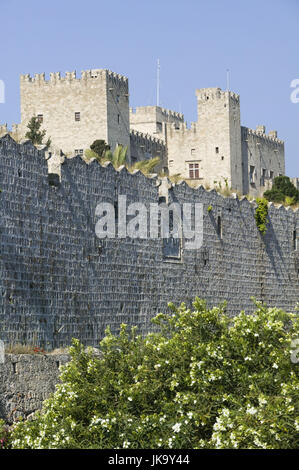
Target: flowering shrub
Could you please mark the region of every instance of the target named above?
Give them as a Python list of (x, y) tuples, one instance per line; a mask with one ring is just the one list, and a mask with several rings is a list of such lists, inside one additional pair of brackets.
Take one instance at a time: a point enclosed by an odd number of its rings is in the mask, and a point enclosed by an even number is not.
[(0, 419), (0, 449), (5, 449), (10, 447), (10, 444), (9, 440), (10, 436), (9, 433), (8, 426), (6, 426), (4, 421)]
[(225, 313), (225, 304), (217, 308), (207, 309), (205, 302), (197, 298), (190, 310), (183, 304), (178, 308), (170, 304), (170, 314), (158, 314), (153, 321), (159, 328), (159, 332), (149, 334), (144, 338), (136, 334), (136, 329), (122, 325), (119, 337), (112, 335), (108, 328), (105, 338), (100, 342), (101, 357), (93, 356), (92, 351), (86, 352), (79, 340), (74, 340), (70, 352), (72, 360), (62, 367), (61, 384), (57, 385), (55, 393), (45, 402), (42, 410), (33, 421), (16, 423), (10, 435), (13, 448), (274, 448), (298, 448), (299, 409), (298, 398), (299, 385), (298, 366), (291, 361), (291, 341), (299, 336), (299, 316), (274, 308), (267, 308), (257, 303), (255, 314), (247, 315), (242, 311), (236, 318), (229, 318)]

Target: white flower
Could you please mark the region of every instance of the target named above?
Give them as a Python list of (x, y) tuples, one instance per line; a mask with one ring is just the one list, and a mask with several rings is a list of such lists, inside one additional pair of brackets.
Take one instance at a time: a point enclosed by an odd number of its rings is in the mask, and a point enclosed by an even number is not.
[(176, 423), (172, 428), (174, 432), (178, 433), (179, 432), (181, 427), (181, 423)]
[(257, 409), (253, 407), (249, 407), (249, 404), (246, 411), (247, 415), (248, 414), (254, 415), (257, 411)]
[(259, 398), (259, 402), (261, 406), (262, 405), (267, 404), (267, 400), (263, 398)]
[(193, 413), (192, 412), (188, 412), (187, 415), (190, 420), (193, 416)]
[(128, 448), (130, 444), (130, 442), (128, 441), (124, 441), (123, 444), (123, 448)]
[(278, 369), (278, 366), (275, 362), (272, 367), (276, 369)]
[(128, 400), (131, 401), (132, 401), (132, 397), (128, 397)]

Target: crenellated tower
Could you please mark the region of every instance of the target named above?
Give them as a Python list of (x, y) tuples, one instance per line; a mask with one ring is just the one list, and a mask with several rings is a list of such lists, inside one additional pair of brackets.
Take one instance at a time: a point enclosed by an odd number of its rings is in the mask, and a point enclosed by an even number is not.
[(32, 77), (28, 74), (21, 76), (21, 126), (23, 135), (25, 135), (27, 124), (33, 115), (37, 116), (55, 146), (61, 148), (66, 154), (83, 153), (85, 149), (89, 148), (92, 142), (97, 139), (103, 139), (110, 145), (112, 150), (119, 144), (130, 147), (129, 102), (128, 78), (104, 69), (94, 69), (82, 71), (81, 78), (76, 78), (76, 72), (66, 72), (64, 78), (59, 72), (50, 74), (50, 79), (46, 81), (44, 73)]
[(205, 182), (213, 185), (215, 181), (227, 182), (232, 189), (242, 191), (242, 169), (241, 146), (240, 102), (239, 95), (229, 91), (223, 91), (219, 88), (205, 88), (196, 90), (198, 115), (197, 127), (199, 136), (198, 142), (200, 159), (203, 161), (203, 175)]

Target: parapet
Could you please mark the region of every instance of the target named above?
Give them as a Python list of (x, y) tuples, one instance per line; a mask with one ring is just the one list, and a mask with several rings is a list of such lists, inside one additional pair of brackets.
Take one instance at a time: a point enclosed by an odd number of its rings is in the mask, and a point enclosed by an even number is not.
[(191, 133), (195, 134), (197, 131), (197, 123), (192, 121), (189, 129), (186, 122), (181, 122), (183, 123), (170, 123), (167, 125), (169, 136), (183, 136), (186, 134)]
[(139, 144), (143, 144), (148, 143), (150, 146), (155, 145), (165, 148), (165, 143), (163, 140), (153, 136), (152, 135), (143, 133), (139, 131), (134, 130), (130, 130), (130, 137), (133, 141), (133, 143)]
[(128, 78), (124, 76), (111, 71), (106, 69), (89, 69), (81, 72), (81, 78), (77, 78), (76, 71), (69, 72), (65, 72), (65, 76), (63, 77), (60, 72), (51, 72), (49, 80), (46, 80), (45, 73), (35, 74), (32, 78), (30, 74), (25, 74), (20, 76), (21, 83), (44, 84), (52, 83), (51, 84), (70, 82), (74, 81), (78, 82), (90, 80), (90, 81), (98, 79), (98, 80), (105, 79), (110, 81), (117, 82), (122, 85), (128, 85)]
[(183, 122), (184, 120), (184, 115), (181, 113), (171, 110), (158, 106), (141, 106), (134, 108), (130, 107), (130, 114), (136, 116), (137, 118), (138, 114), (152, 114), (156, 116), (158, 114), (162, 115), (165, 119), (165, 121), (167, 121), (173, 119), (179, 120)]
[(231, 91), (224, 91), (220, 88), (219, 87), (216, 87), (212, 88), (208, 88), (196, 89), (196, 94), (198, 101), (206, 102), (206, 101), (210, 100), (214, 100), (225, 99), (229, 98), (236, 102), (237, 103), (239, 103), (240, 99), (239, 95)]
[(263, 125), (258, 125), (256, 129), (252, 129), (245, 127), (242, 126), (242, 138), (245, 139), (249, 136), (250, 136), (265, 140), (265, 141), (270, 142), (276, 143), (278, 145), (284, 145), (284, 141), (279, 139), (278, 139), (276, 130), (269, 131), (268, 135), (267, 133), (266, 135), (266, 127)]

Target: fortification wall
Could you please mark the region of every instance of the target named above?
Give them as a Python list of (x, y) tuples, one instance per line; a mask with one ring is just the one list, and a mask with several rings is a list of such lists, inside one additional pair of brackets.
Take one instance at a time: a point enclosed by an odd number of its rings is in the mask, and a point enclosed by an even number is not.
[(164, 168), (167, 170), (168, 166), (166, 149), (165, 142), (162, 140), (140, 132), (132, 130), (130, 134), (131, 163), (133, 164), (137, 161), (158, 157), (160, 158), (160, 162), (155, 171), (158, 172)]
[(95, 69), (81, 72), (81, 78), (76, 78), (76, 72), (67, 72), (63, 78), (60, 73), (51, 73), (49, 81), (45, 79), (45, 74), (36, 74), (33, 78), (28, 74), (22, 75), (20, 80), (21, 96), (21, 133), (25, 135), (27, 124), (33, 115), (38, 115), (42, 117), (42, 128), (47, 130), (46, 138), (51, 137), (52, 143), (63, 150), (67, 154), (73, 155), (75, 150), (84, 150), (90, 146), (95, 139), (104, 139), (114, 149), (117, 143), (130, 147), (129, 124), (128, 83), (127, 78), (107, 70)]
[(55, 390), (55, 385), (59, 382), (60, 366), (64, 364), (71, 358), (66, 354), (5, 354), (5, 362), (0, 364), (0, 419), (4, 419), (10, 425), (19, 418), (30, 419), (34, 412), (41, 409), (43, 401)]
[(255, 197), (260, 196), (266, 189), (271, 189), (274, 177), (285, 174), (285, 163), (284, 142), (277, 138), (277, 131), (270, 131), (267, 135), (265, 126), (257, 126), (256, 130), (250, 129), (245, 127), (241, 127), (242, 139), (243, 182), (243, 190), (245, 194), (249, 193)]
[[(299, 232), (299, 211), (269, 206), (269, 227), (265, 237), (260, 236), (254, 219), (255, 205), (246, 199), (224, 198), (214, 191), (205, 191), (203, 187), (194, 190), (183, 183), (168, 189), (168, 201), (202, 203), (204, 216), (203, 229), (203, 246), (196, 250), (186, 250), (184, 239), (176, 257), (162, 239), (119, 238), (100, 240), (95, 236), (95, 208), (100, 201), (116, 204), (118, 195), (127, 195), (127, 203), (141, 201), (148, 207), (150, 203), (158, 202), (160, 181), (156, 178), (149, 179), (138, 173), (132, 175), (124, 169), (117, 171), (110, 165), (103, 167), (94, 161), (88, 165), (79, 157), (65, 160), (61, 168), (61, 182), (49, 175), (44, 153), (33, 148), (30, 144), (18, 145), (8, 135), (0, 140), (0, 182), (1, 194), (0, 325), (1, 339), (8, 343), (29, 343), (49, 349), (69, 345), (72, 337), (78, 337), (84, 344), (97, 346), (108, 324), (115, 333), (123, 322), (138, 326), (143, 333), (151, 329), (150, 319), (157, 313), (166, 310), (168, 301), (191, 303), (196, 295), (206, 299), (210, 307), (227, 299), (229, 314), (236, 314), (242, 309), (251, 312), (255, 308), (249, 297), (253, 296), (271, 305), (293, 311), (298, 300), (299, 286), (299, 258), (294, 246), (294, 231)], [(221, 221), (221, 235), (219, 235), (219, 216)]]

